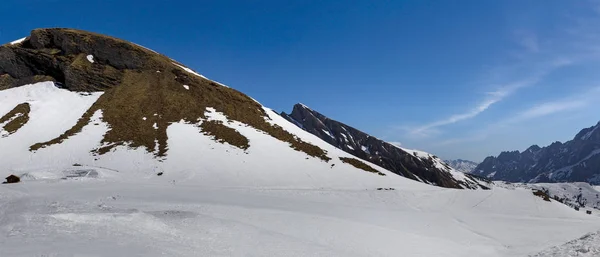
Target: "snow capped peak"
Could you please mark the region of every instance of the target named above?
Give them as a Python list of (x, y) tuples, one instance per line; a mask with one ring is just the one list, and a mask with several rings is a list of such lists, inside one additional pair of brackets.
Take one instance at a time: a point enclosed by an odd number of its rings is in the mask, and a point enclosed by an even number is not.
[(308, 106), (302, 103), (297, 103), (296, 105), (301, 107), (305, 109), (311, 110)]

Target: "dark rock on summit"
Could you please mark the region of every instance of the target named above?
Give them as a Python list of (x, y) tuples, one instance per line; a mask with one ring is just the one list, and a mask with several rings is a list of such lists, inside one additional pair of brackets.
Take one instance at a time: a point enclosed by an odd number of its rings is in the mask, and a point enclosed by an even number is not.
[(431, 155), (423, 156), (418, 156), (414, 153), (410, 153), (406, 150), (378, 139), (354, 128), (329, 118), (301, 104), (296, 104), (291, 114), (281, 113), (283, 117), (307, 131), (317, 136), (328, 143), (357, 157), (375, 164), (387, 169), (397, 174), (414, 180), (421, 181), (443, 187), (452, 188), (481, 188), (480, 181), (473, 178), (468, 178), (465, 180), (457, 180), (450, 172), (451, 168), (437, 157)]
[(489, 156), (471, 172), (477, 175), (488, 177), (493, 180), (502, 180), (512, 182), (529, 182), (533, 183), (552, 182), (587, 182), (593, 184), (600, 184), (600, 122), (594, 126), (582, 130), (571, 140), (564, 143), (559, 142), (555, 142), (548, 146), (544, 147), (533, 145), (523, 152), (516, 151), (508, 152), (503, 152), (497, 157)]
[[(156, 58), (157, 54), (151, 51), (122, 40), (98, 34), (68, 29), (37, 29), (32, 31), (30, 36), (21, 43), (14, 45), (6, 45), (0, 48), (0, 89), (5, 89), (35, 82), (48, 81), (58, 82), (68, 89), (74, 91), (101, 91), (118, 85), (122, 78), (124, 70), (137, 70), (158, 68), (162, 66)], [(88, 57), (93, 58), (94, 65), (85, 65), (89, 62)]]

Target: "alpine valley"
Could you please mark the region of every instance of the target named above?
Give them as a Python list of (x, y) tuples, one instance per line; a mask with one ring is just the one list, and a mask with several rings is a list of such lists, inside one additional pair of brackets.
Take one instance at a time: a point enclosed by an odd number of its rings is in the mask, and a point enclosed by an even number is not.
[[(0, 185), (0, 256), (529, 256), (569, 256), (561, 254), (574, 252), (595, 256), (600, 253), (600, 218), (573, 209), (580, 202), (551, 199), (541, 188), (518, 184), (495, 184), (486, 178), (528, 182), (583, 181), (596, 182), (600, 133), (596, 126), (583, 131), (572, 141), (543, 148), (533, 147), (523, 153), (515, 152), (488, 158), (470, 174), (460, 172), (433, 154), (392, 145), (298, 103), (289, 114), (276, 112), (233, 88), (209, 79), (169, 57), (128, 41), (81, 30), (55, 28), (34, 30), (25, 38), (0, 46), (0, 173), (14, 183)], [(581, 186), (564, 188), (564, 198), (570, 198), (582, 188), (582, 197), (591, 199), (596, 188)]]

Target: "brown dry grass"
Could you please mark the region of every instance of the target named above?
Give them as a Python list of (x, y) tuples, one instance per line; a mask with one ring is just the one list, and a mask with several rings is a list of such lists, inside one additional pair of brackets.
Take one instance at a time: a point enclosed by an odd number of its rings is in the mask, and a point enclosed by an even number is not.
[(203, 121), (200, 126), (203, 132), (207, 135), (214, 136), (216, 141), (222, 143), (226, 142), (239, 148), (246, 150), (250, 147), (248, 139), (235, 130), (224, 125), (223, 125), (221, 121)]
[(0, 118), (0, 124), (10, 121), (4, 125), (3, 128), (5, 130), (10, 134), (8, 135), (15, 133), (29, 121), (30, 106), (29, 103), (23, 103), (18, 105), (9, 112)]
[(361, 161), (357, 159), (344, 157), (340, 157), (339, 159), (344, 163), (350, 164), (356, 168), (364, 170), (368, 172), (374, 173), (379, 175), (382, 176), (386, 176), (385, 174), (377, 170)]
[[(265, 120), (267, 116), (261, 106), (249, 97), (236, 90), (221, 86), (213, 82), (190, 73), (173, 64), (171, 59), (129, 43), (124, 46), (124, 41), (118, 40), (111, 43), (118, 47), (124, 47), (135, 52), (135, 57), (145, 60), (142, 67), (135, 69), (118, 69), (100, 60), (92, 64), (86, 60), (84, 53), (73, 54), (68, 65), (71, 77), (84, 76), (84, 81), (94, 81), (83, 89), (94, 91), (103, 89), (104, 93), (73, 127), (55, 139), (33, 145), (29, 149), (34, 150), (47, 146), (60, 143), (67, 138), (79, 132), (87, 124), (95, 111), (102, 110), (103, 119), (110, 127), (102, 142), (106, 146), (96, 151), (102, 155), (118, 145), (126, 145), (133, 148), (142, 147), (158, 156), (166, 156), (167, 148), (167, 127), (172, 123), (183, 121), (190, 124), (196, 124), (201, 120), (205, 120), (205, 111), (209, 106), (224, 114), (228, 119), (247, 124), (278, 139), (289, 143), (292, 148), (329, 162), (326, 151), (316, 146), (303, 141), (276, 125), (272, 125)], [(249, 147), (248, 139), (235, 130), (216, 122), (204, 121), (201, 126), (202, 132), (214, 136), (217, 140), (245, 149)], [(83, 34), (85, 44), (93, 44), (96, 34)], [(104, 84), (116, 84), (116, 86), (104, 86)], [(70, 30), (69, 33), (84, 33)], [(183, 85), (189, 86), (189, 90), (184, 89)], [(158, 129), (152, 128), (156, 122)], [(158, 143), (158, 152), (154, 151)], [(102, 36), (104, 40), (111, 37)], [(97, 76), (103, 78), (96, 80)], [(109, 81), (104, 80), (109, 77)]]

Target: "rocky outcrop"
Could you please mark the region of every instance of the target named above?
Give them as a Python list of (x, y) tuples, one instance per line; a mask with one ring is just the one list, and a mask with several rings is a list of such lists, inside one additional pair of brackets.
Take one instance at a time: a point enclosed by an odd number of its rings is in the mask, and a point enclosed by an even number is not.
[(594, 184), (600, 184), (600, 122), (596, 125), (582, 130), (571, 140), (564, 143), (559, 142), (555, 142), (550, 145), (545, 147), (541, 147), (534, 145), (522, 152), (517, 151), (503, 152), (496, 157), (491, 156), (487, 158), (473, 170), (473, 174), (487, 177), (493, 180), (502, 180), (512, 182), (586, 182)]
[(404, 149), (378, 139), (354, 128), (329, 118), (313, 110), (302, 104), (296, 104), (291, 114), (281, 113), (283, 117), (307, 131), (317, 136), (323, 140), (361, 159), (373, 163), (389, 170), (397, 174), (411, 179), (449, 188), (481, 188), (483, 183), (475, 178), (457, 179), (453, 174), (454, 170), (435, 156), (423, 152)]

